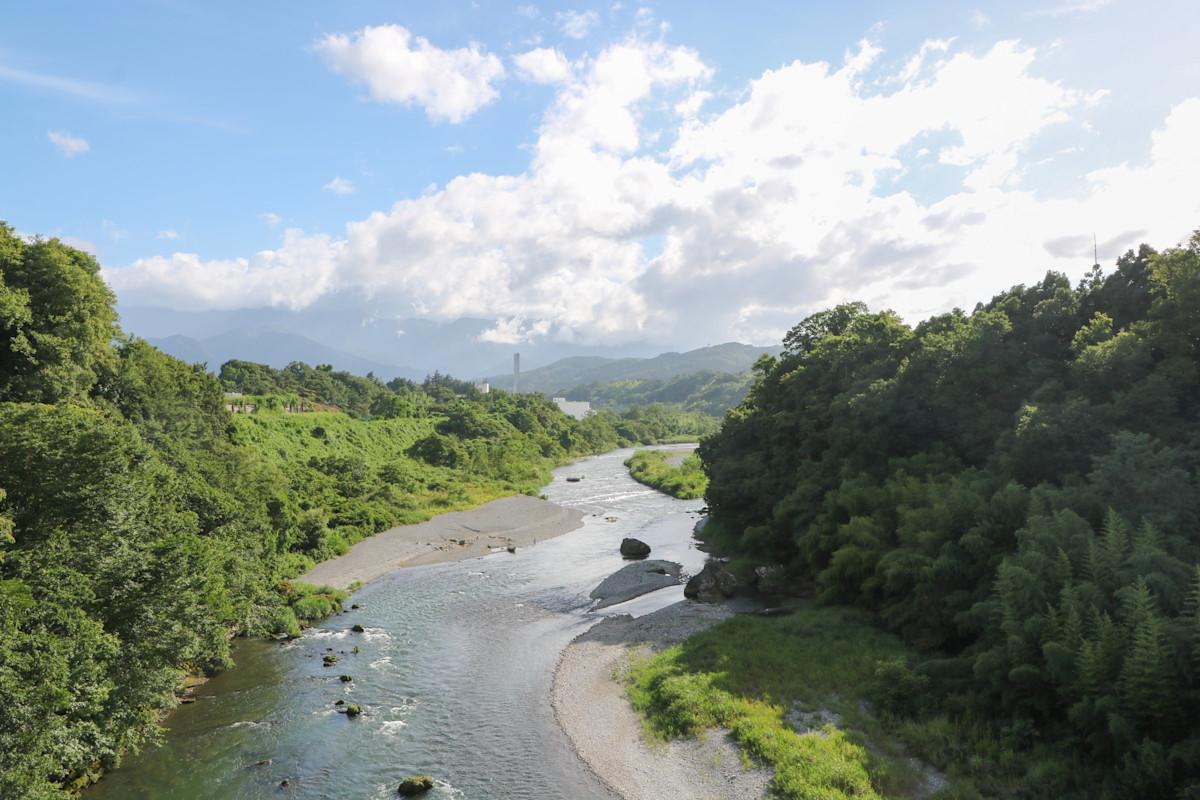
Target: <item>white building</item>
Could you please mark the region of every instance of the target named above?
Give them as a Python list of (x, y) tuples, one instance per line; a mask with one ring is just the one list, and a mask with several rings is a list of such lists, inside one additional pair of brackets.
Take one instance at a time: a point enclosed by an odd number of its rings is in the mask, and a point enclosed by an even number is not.
[(581, 420), (592, 413), (591, 407), (589, 401), (569, 401), (562, 397), (553, 397), (553, 402), (557, 404), (562, 411), (578, 420)]

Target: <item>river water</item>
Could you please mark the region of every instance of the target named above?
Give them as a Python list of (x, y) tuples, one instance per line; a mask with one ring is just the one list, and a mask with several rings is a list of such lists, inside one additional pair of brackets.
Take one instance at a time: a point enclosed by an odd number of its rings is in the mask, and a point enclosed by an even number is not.
[[(644, 613), (682, 598), (682, 587), (673, 587), (597, 613), (588, 613), (590, 590), (625, 563), (617, 552), (622, 537), (635, 536), (652, 545), (652, 557), (680, 562), (688, 573), (698, 572), (704, 560), (691, 536), (702, 501), (678, 501), (634, 483), (622, 463), (633, 451), (624, 449), (562, 467), (542, 493), (553, 502), (586, 512), (582, 528), (513, 553), (498, 553), (478, 559), (399, 570), (364, 587), (350, 599), (361, 608), (332, 616), (290, 643), (240, 642), (234, 653), (238, 664), (197, 689), (198, 702), (180, 707), (165, 721), (169, 731), (165, 745), (131, 757), (86, 793), (87, 800), (282, 798), (394, 799), (401, 778), (422, 773), (435, 778), (429, 799), (611, 800), (612, 796), (577, 757), (555, 721), (549, 698), (553, 672), (564, 646), (605, 614)], [(339, 712), (338, 700), (361, 705), (364, 714), (353, 719)], [(321, 658), (331, 652), (339, 658), (337, 665), (324, 668)], [(357, 622), (365, 633), (348, 630)]]

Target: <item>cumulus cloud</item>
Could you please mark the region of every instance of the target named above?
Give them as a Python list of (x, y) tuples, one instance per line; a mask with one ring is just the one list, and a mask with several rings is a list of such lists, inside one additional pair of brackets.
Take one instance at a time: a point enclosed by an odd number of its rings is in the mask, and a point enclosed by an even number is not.
[(574, 10), (556, 13), (556, 21), (561, 32), (570, 38), (581, 39), (586, 37), (591, 28), (599, 23), (599, 15), (593, 10), (578, 12)]
[[(1200, 168), (1193, 146), (1200, 138), (1200, 97), (1178, 104), (1151, 137), (1145, 160), (1093, 170), (1076, 196), (1041, 199), (1028, 187), (1032, 145), (1044, 132), (1078, 120), (1092, 95), (1035, 74), (1036, 52), (1015, 42), (1000, 42), (981, 52), (958, 51), (950, 42), (931, 42), (891, 71), (880, 66), (880, 47), (861, 42), (838, 64), (798, 61), (761, 74), (723, 108), (697, 115), (714, 73), (694, 50), (634, 37), (570, 65), (541, 121), (527, 168), (517, 175), (466, 174), (348, 225), (339, 239), (289, 231), (279, 247), (244, 260), (207, 262), (188, 254), (140, 261), (106, 275), (122, 296), (181, 307), (271, 305), (298, 309), (334, 292), (376, 298), (401, 315), (446, 320), (468, 317), (496, 320), (483, 338), (511, 343), (536, 338), (596, 342), (654, 340), (694, 346), (715, 340), (775, 341), (802, 317), (837, 302), (860, 298), (875, 308), (893, 308), (912, 321), (957, 306), (968, 307), (1013, 284), (1037, 281), (1049, 267), (1080, 274), (1090, 266), (1093, 231), (1108, 258), (1143, 240), (1165, 247), (1185, 237), (1200, 215)], [(936, 175), (919, 194), (908, 183), (927, 172)], [(531, 63), (555, 63), (552, 50)]]
[(263, 219), (268, 226), (268, 227), (275, 228), (282, 222), (282, 217), (273, 212), (266, 212), (259, 215), (259, 218)]
[(404, 27), (397, 25), (367, 26), (353, 35), (329, 34), (314, 45), (332, 71), (366, 84), (374, 101), (421, 106), (431, 120), (460, 123), (499, 95), (492, 84), (504, 76), (504, 69), (498, 56), (484, 52), (481, 45), (473, 43), (468, 47), (449, 50), (438, 49), (423, 37), (415, 37)]
[(64, 132), (54, 131), (48, 131), (47, 134), (49, 139), (59, 150), (62, 155), (67, 158), (72, 158), (90, 151), (90, 143), (85, 139), (80, 137), (76, 137)]
[[(187, 298), (185, 308), (280, 307), (298, 310), (310, 305), (322, 296), (336, 289), (337, 258), (346, 245), (324, 236), (307, 236), (299, 229), (288, 229), (279, 249), (262, 251), (249, 258), (203, 261), (195, 254), (183, 253), (139, 259), (121, 270), (105, 270), (105, 277), (130, 296), (150, 296), (170, 307), (179, 307), (177, 298)], [(230, 291), (242, 292), (245, 296), (232, 301), (228, 295)]]
[[(62, 236), (58, 237), (62, 243), (86, 253), (95, 254), (99, 252), (95, 243), (89, 240), (71, 236)], [(21, 236), (27, 240), (29, 240), (33, 237)]]
[(563, 83), (573, 78), (573, 70), (566, 57), (559, 50), (552, 48), (538, 48), (515, 56), (514, 61), (521, 76), (533, 82), (547, 84)]
[(343, 178), (336, 176), (328, 183), (321, 188), (339, 195), (344, 195), (354, 193), (356, 189), (352, 181)]
[(1027, 16), (1035, 17), (1040, 16), (1048, 16), (1055, 17), (1081, 13), (1093, 12), (1111, 4), (1114, 0), (1068, 0), (1057, 5), (1036, 9), (1026, 12)]

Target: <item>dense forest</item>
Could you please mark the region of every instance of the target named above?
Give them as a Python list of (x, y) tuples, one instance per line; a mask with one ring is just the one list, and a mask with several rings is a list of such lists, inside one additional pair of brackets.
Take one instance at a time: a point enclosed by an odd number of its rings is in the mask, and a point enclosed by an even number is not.
[(1053, 272), (1033, 286), (1018, 286), (967, 312), (956, 310), (909, 327), (894, 314), (851, 303), (809, 317), (787, 333), (781, 357), (760, 359), (749, 396), (699, 448), (709, 480), (710, 533), (741, 559), (783, 564), (809, 580), (824, 603), (856, 605), (915, 647), (921, 657), (887, 667), (895, 703), (880, 709), (901, 724), (990, 731), (993, 763), (980, 751), (970, 756), (982, 796), (1154, 798), (1200, 796), (1200, 490), (1200, 230), (1185, 245), (1159, 252), (1145, 245), (1120, 257), (1111, 275), (1097, 267), (1076, 286)]
[(24, 241), (0, 222), (0, 798), (54, 798), (116, 763), (123, 752), (155, 741), (160, 713), (172, 705), (183, 677), (228, 665), (231, 635), (296, 635), (304, 622), (330, 612), (345, 595), (290, 581), (306, 568), (387, 527), (517, 492), (536, 493), (552, 466), (579, 455), (636, 443), (650, 444), (694, 434), (695, 416), (661, 406), (602, 413), (577, 422), (540, 395), (480, 394), (468, 385), (436, 374), (422, 384), (381, 382), (296, 363), (282, 370), (244, 362), (228, 362), (217, 378), (203, 365), (188, 365), (119, 330), (113, 300), (94, 258), (55, 239)]
[(693, 373), (667, 378), (645, 378), (586, 383), (555, 393), (573, 401), (590, 401), (595, 408), (618, 409), (633, 405), (665, 404), (718, 418), (723, 417), (726, 411), (740, 403), (746, 397), (754, 376), (749, 372), (731, 373), (702, 370)]

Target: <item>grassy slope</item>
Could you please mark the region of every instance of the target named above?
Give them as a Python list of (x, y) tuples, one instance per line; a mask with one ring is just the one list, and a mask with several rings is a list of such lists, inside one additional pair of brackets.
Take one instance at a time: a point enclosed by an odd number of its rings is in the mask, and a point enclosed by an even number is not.
[[(808, 606), (788, 618), (761, 618), (739, 615), (651, 658), (636, 659), (630, 674), (629, 697), (645, 718), (647, 733), (655, 739), (702, 736), (712, 727), (730, 728), (747, 758), (776, 766), (773, 794), (783, 800), (924, 797), (930, 800), (980, 800), (984, 798), (1085, 797), (1071, 789), (1070, 773), (1085, 766), (1064, 758), (1056, 741), (1037, 741), (1036, 732), (1016, 726), (1001, 729), (978, 716), (925, 707), (922, 701), (930, 679), (909, 669), (917, 653), (896, 637), (872, 625), (869, 613), (843, 606)], [(798, 736), (792, 726), (797, 711), (809, 714), (823, 710), (836, 714), (836, 724), (807, 723), (814, 731)], [(945, 773), (932, 786), (913, 757)]]
[[(255, 446), (265, 458), (284, 468), (309, 465), (313, 460), (344, 459), (360, 469), (365, 466), (365, 474), (342, 476), (348, 480), (365, 480), (375, 488), (392, 487), (401, 490), (384, 499), (398, 514), (389, 526), (424, 521), (439, 513), (473, 507), (487, 501), (516, 493), (536, 491), (537, 486), (517, 484), (462, 470), (431, 466), (407, 456), (404, 452), (419, 439), (433, 433), (436, 419), (401, 419), (361, 421), (340, 413), (314, 413), (296, 415), (274, 414), (239, 415), (234, 419), (240, 440)], [(374, 491), (372, 499), (380, 500), (379, 493)], [(328, 476), (336, 483), (339, 475)]]
[[(648, 733), (659, 739), (703, 735), (708, 728), (728, 727), (749, 757), (776, 766), (772, 790), (779, 798), (873, 798), (912, 795), (921, 779), (875, 715), (868, 713), (862, 699), (877, 693), (876, 663), (904, 661), (910, 651), (895, 637), (869, 625), (869, 616), (848, 608), (805, 608), (793, 616), (782, 618), (736, 617), (633, 667), (629, 693), (635, 707), (645, 715)], [(818, 730), (799, 736), (784, 716), (825, 710), (841, 717), (838, 725), (813, 723)]]

